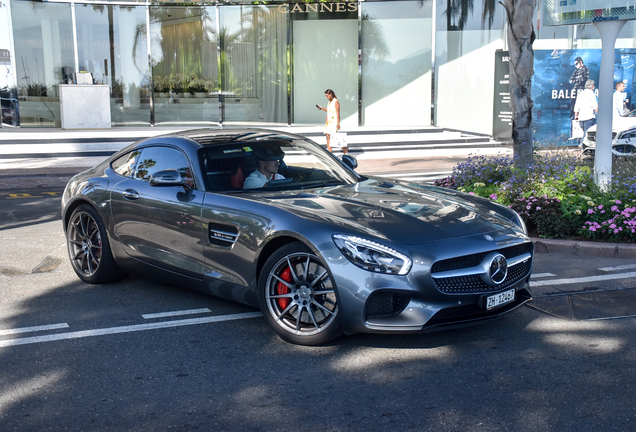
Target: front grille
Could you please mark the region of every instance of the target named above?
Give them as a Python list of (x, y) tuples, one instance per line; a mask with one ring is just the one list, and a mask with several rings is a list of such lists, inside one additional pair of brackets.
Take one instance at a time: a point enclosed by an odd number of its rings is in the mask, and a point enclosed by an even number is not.
[(528, 275), (531, 269), (532, 261), (531, 259), (522, 262), (508, 268), (508, 273), (505, 280), (500, 284), (496, 286), (492, 286), (483, 281), (479, 275), (460, 275), (449, 277), (434, 278), (435, 274), (442, 272), (465, 269), (478, 266), (490, 254), (494, 252), (500, 253), (508, 260), (526, 254), (531, 254), (533, 249), (531, 241), (524, 243), (492, 251), (488, 251), (439, 261), (434, 263), (431, 269), (434, 283), (438, 290), (444, 293), (451, 294), (483, 293), (501, 290), (516, 283)]
[[(587, 134), (587, 140), (590, 142), (596, 142), (596, 131), (588, 131)], [(616, 137), (617, 133), (613, 131), (612, 136), (612, 140)]]
[(402, 312), (408, 304), (410, 300), (408, 296), (387, 292), (373, 292), (370, 296), (365, 305), (365, 314), (367, 319), (369, 318), (393, 316)]
[(507, 276), (503, 283), (494, 287), (487, 284), (477, 275), (462, 276), (445, 278), (434, 279), (435, 285), (441, 292), (451, 294), (481, 293), (500, 290), (517, 282), (526, 276), (530, 272), (531, 266), (531, 259), (509, 268)]
[(464, 268), (474, 267), (480, 264), (487, 255), (493, 252), (497, 252), (503, 255), (507, 260), (527, 253), (531, 253), (532, 249), (532, 244), (529, 242), (493, 251), (489, 251), (476, 254), (458, 257), (440, 261), (434, 263), (431, 269), (431, 273), (436, 273), (453, 270), (458, 270)]

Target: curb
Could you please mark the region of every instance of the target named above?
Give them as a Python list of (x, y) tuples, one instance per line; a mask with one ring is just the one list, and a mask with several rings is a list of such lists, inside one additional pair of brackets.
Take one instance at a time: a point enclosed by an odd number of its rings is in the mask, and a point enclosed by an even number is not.
[(534, 244), (536, 254), (556, 254), (586, 257), (602, 257), (636, 259), (636, 244), (613, 243), (609, 243), (586, 241), (531, 238)]

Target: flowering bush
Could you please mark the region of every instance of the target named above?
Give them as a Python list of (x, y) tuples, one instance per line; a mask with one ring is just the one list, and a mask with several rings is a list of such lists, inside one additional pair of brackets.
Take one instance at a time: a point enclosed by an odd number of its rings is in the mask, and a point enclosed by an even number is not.
[(514, 209), (524, 220), (529, 230), (536, 230), (538, 236), (545, 238), (562, 238), (570, 235), (575, 231), (573, 226), (564, 218), (561, 202), (558, 198), (548, 198), (547, 196), (539, 197), (532, 196), (525, 198), (520, 198), (514, 202), (510, 207)]
[(630, 241), (632, 242), (636, 240), (636, 200), (624, 205), (621, 200), (615, 200), (607, 204), (590, 205), (585, 212), (586, 220), (580, 228), (578, 233), (587, 238), (594, 240), (603, 240), (619, 242)]
[(455, 189), (495, 200), (512, 208), (520, 214), (532, 234), (547, 238), (560, 238), (578, 236), (593, 240), (604, 241), (636, 242), (636, 160), (620, 159), (614, 163), (614, 173), (608, 192), (603, 192), (595, 185), (592, 169), (587, 162), (569, 151), (552, 152), (535, 152), (532, 165), (522, 171), (514, 168), (510, 157), (469, 157), (467, 162), (455, 166), (452, 176), (436, 182), (436, 185)]

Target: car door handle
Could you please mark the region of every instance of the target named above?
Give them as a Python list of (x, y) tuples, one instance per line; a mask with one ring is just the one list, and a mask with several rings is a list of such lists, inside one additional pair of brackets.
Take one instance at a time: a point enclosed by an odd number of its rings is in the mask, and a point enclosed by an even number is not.
[(140, 197), (138, 192), (129, 188), (122, 193), (125, 198), (132, 200), (138, 199)]

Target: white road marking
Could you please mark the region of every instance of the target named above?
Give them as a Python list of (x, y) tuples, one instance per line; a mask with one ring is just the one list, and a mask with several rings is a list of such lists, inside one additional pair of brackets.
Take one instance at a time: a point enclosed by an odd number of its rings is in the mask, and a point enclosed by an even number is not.
[(561, 279), (540, 281), (530, 281), (530, 287), (552, 285), (559, 285), (581, 283), (585, 283), (618, 279), (636, 278), (636, 272), (632, 272), (628, 273), (625, 273), (609, 275), (593, 276), (588, 277), (572, 278)]
[(132, 332), (193, 325), (244, 319), (262, 317), (262, 312), (252, 312), (248, 313), (205, 317), (145, 324), (133, 325), (90, 330), (54, 334), (16, 339), (4, 340), (0, 340), (0, 347), (5, 347), (46, 342), (82, 338)]
[(179, 316), (186, 315), (198, 314), (211, 312), (211, 310), (207, 308), (199, 308), (201, 309), (196, 309), (176, 311), (159, 313), (148, 314), (144, 314), (141, 316), (145, 319), (149, 319), (169, 317)]
[(534, 274), (534, 273), (530, 276), (533, 278), (551, 277), (557, 276), (555, 274), (549, 273), (540, 273)]
[(599, 270), (604, 271), (610, 271), (627, 270), (636, 268), (636, 264), (632, 264), (630, 265), (624, 265), (611, 267), (607, 267), (599, 268)]
[(20, 328), (0, 330), (0, 336), (8, 335), (13, 334), (33, 332), (40, 331), (52, 330), (64, 328), (68, 328), (70, 326), (66, 323), (62, 323), (58, 324), (54, 324), (41, 326), (36, 326)]

